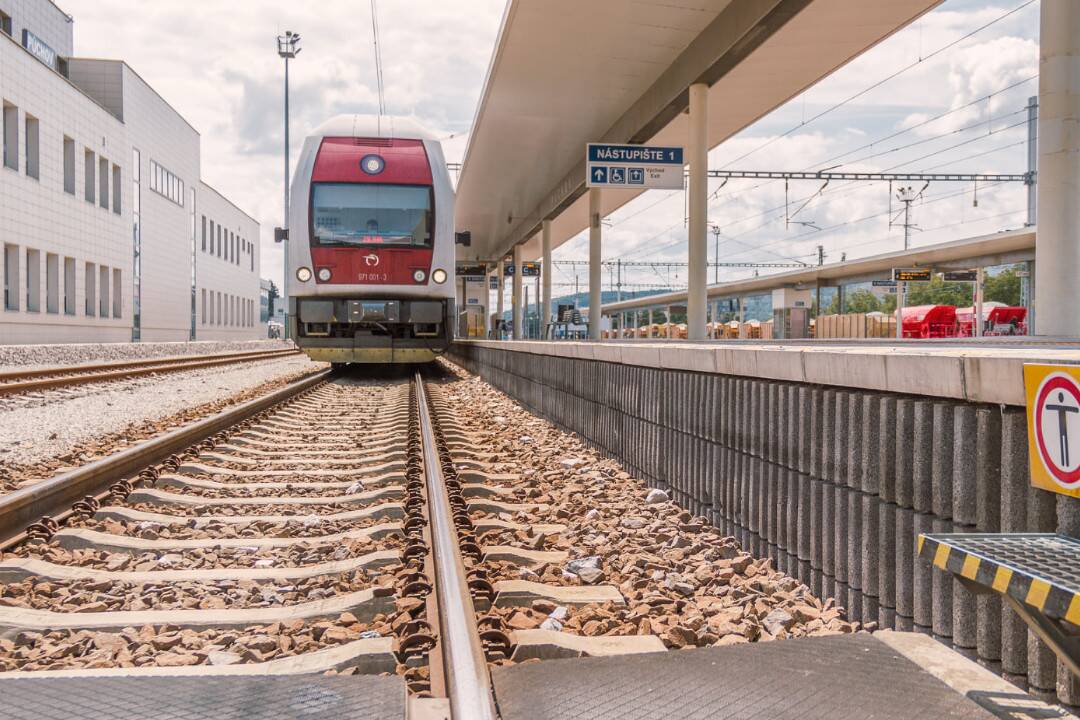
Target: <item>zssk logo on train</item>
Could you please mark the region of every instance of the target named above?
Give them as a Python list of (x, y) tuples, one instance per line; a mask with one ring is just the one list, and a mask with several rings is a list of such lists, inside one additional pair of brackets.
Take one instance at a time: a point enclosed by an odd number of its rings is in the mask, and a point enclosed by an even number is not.
[(365, 256), (364, 257), (365, 264), (370, 267), (373, 267), (378, 265), (380, 261), (379, 255), (372, 253)]
[(1076, 376), (1080, 368), (1026, 365), (1025, 372), (1028, 400), (1028, 426), (1032, 484), (1037, 487), (1080, 497), (1080, 377)]

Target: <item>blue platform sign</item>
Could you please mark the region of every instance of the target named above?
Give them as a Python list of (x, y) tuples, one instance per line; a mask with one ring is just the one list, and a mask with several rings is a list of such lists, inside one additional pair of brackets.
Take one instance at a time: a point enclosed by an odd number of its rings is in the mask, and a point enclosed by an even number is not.
[(587, 187), (637, 189), (682, 189), (684, 185), (684, 149), (680, 147), (666, 147), (639, 145), (623, 145), (592, 143), (587, 145)]

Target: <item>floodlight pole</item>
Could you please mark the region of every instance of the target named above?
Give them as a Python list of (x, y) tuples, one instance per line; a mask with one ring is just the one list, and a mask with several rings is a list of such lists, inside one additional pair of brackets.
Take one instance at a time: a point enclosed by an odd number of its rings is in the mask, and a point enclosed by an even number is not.
[(285, 35), (277, 37), (278, 53), (285, 61), (284, 84), (284, 173), (283, 224), (284, 276), (282, 301), (284, 312), (284, 338), (288, 339), (290, 335), (288, 286), (289, 276), (290, 180), (289, 93), (289, 60), (294, 59), (301, 50), (297, 46), (301, 36), (290, 31), (286, 31)]

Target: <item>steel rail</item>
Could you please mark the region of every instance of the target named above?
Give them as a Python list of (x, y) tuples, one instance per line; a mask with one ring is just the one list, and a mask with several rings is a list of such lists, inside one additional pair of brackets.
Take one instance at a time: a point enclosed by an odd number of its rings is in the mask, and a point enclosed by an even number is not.
[[(135, 377), (158, 373), (175, 372), (264, 359), (270, 359), (298, 354), (300, 350), (285, 349), (281, 350), (223, 355), (195, 356), (189, 358), (175, 358), (135, 361), (127, 361), (123, 363), (39, 369), (35, 371), (27, 370), (0, 373), (0, 395)], [(23, 381), (17, 378), (31, 378)]]
[(253, 416), (326, 380), (334, 371), (327, 369), (293, 382), (282, 388), (139, 443), (78, 468), (0, 496), (0, 549), (4, 549), (21, 540), (26, 527), (46, 516), (56, 518), (68, 514), (71, 503), (105, 490), (113, 483)]
[(414, 380), (419, 411), (424, 467), (436, 584), (439, 601), (439, 641), (443, 657), (442, 665), (452, 717), (456, 720), (496, 720), (498, 716), (494, 703), (490, 677), (476, 622), (476, 615), (466, 578), (453, 515), (444, 479), (422, 378), (417, 371)]

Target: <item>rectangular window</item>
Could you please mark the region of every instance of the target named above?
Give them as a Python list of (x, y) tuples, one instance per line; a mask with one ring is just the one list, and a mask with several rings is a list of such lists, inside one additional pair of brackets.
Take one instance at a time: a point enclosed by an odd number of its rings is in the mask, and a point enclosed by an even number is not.
[(143, 338), (143, 153), (132, 147), (132, 342), (136, 342)]
[(89, 149), (85, 149), (84, 154), (84, 199), (88, 202), (94, 204), (96, 199), (95, 186), (96, 167), (95, 156), (93, 151)]
[(150, 163), (151, 176), (150, 181), (150, 189), (182, 207), (185, 205), (185, 187), (183, 181), (151, 158)]
[(122, 212), (121, 198), (122, 198), (121, 186), (122, 175), (120, 166), (114, 164), (112, 167), (112, 211), (119, 216)]
[(85, 301), (84, 309), (86, 317), (93, 317), (96, 313), (96, 279), (97, 275), (95, 263), (86, 262), (84, 275)]
[(206, 290), (204, 287), (201, 291), (201, 324), (205, 325), (207, 321), (207, 297)]
[(98, 287), (99, 293), (99, 316), (103, 318), (108, 318), (109, 314), (111, 296), (110, 289), (110, 274), (108, 266), (100, 266), (99, 271), (99, 283)]
[(204, 214), (201, 218), (201, 249), (204, 253), (207, 249), (207, 218)]
[(64, 191), (71, 195), (75, 195), (76, 191), (75, 168), (75, 143), (73, 139), (65, 136), (63, 139), (63, 173)]
[(230, 256), (230, 234), (228, 230), (223, 233), (224, 247), (224, 260), (229, 262)]
[(217, 228), (216, 251), (216, 255), (221, 258), (222, 250), (222, 226), (219, 224)]
[(4, 244), (4, 310), (19, 311), (19, 279), (20, 275), (19, 266), (19, 246), (11, 244)]
[(101, 208), (108, 209), (110, 205), (109, 190), (110, 172), (109, 161), (104, 158), (99, 158), (99, 202)]
[(112, 318), (122, 318), (122, 273), (121, 269), (115, 268), (112, 272)]
[(39, 144), (40, 126), (38, 119), (27, 114), (25, 117), (25, 138), (26, 172), (27, 176), (37, 179), (40, 179), (40, 148)]
[(250, 265), (250, 271), (254, 272), (254, 243), (250, 243), (250, 253), (249, 257)]
[(32, 312), (40, 312), (40, 251), (27, 248), (26, 254), (26, 310)]
[(11, 16), (0, 10), (0, 31), (9, 36), (12, 36), (13, 31), (12, 20)]
[(19, 166), (18, 139), (18, 108), (4, 100), (3, 105), (2, 120), (3, 142), (3, 162), (4, 166), (11, 169), (18, 170)]
[(312, 200), (313, 216), (313, 241), (318, 245), (431, 247), (433, 224), (431, 187), (378, 184), (315, 183)]
[(50, 253), (46, 255), (46, 312), (52, 314), (58, 314), (60, 310), (60, 275), (59, 256)]
[(65, 314), (74, 316), (76, 313), (76, 300), (77, 296), (76, 279), (76, 262), (74, 258), (68, 257), (64, 257), (64, 310)]

